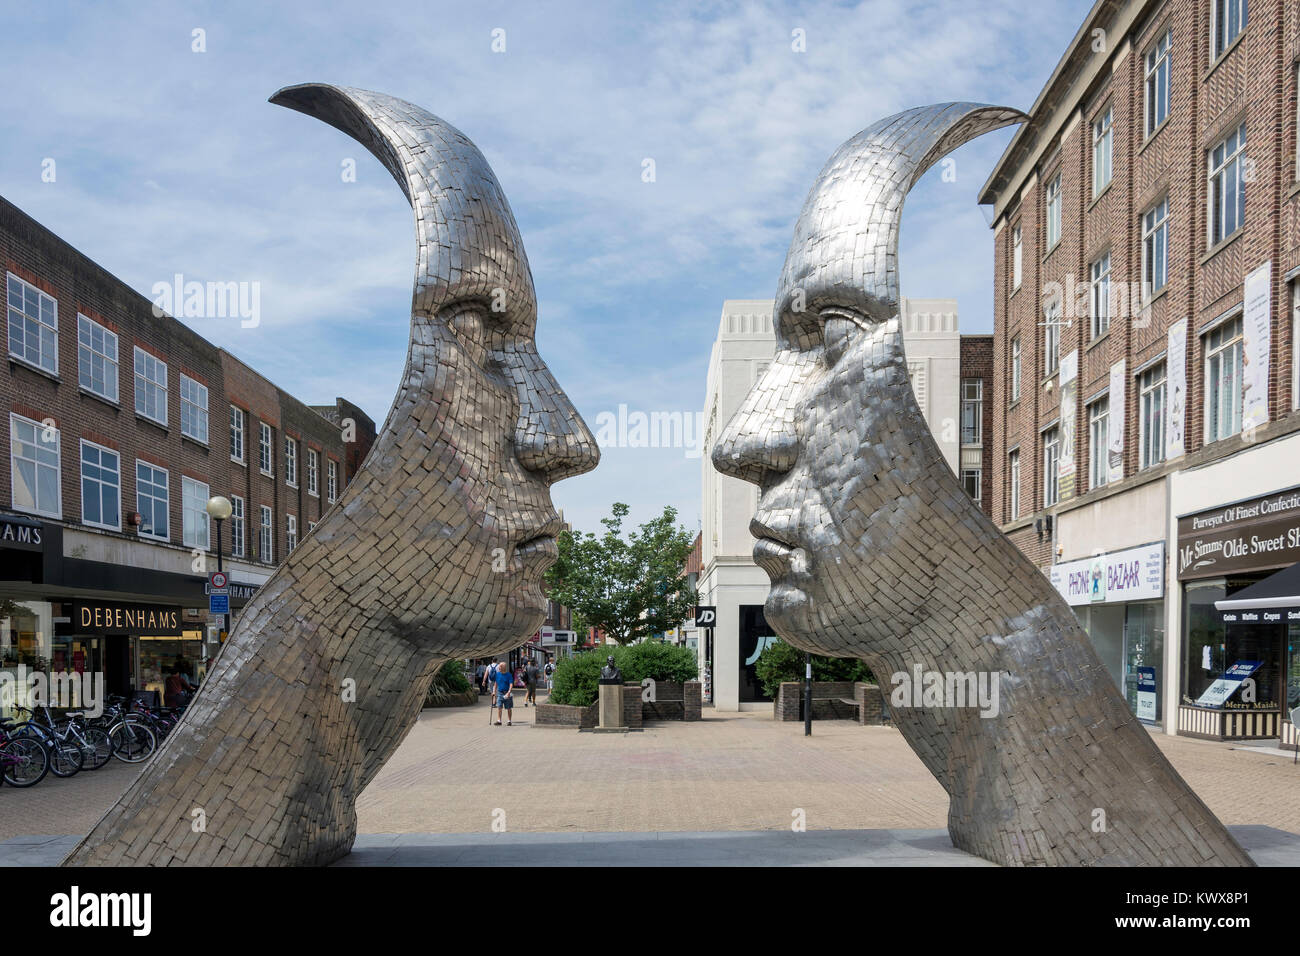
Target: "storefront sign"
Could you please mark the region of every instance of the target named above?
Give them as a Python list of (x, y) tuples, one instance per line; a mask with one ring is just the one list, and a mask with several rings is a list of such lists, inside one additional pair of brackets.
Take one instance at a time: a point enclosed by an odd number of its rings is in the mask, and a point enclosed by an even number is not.
[(0, 547), (20, 550), (41, 551), (43, 547), (42, 534), (43, 528), (40, 522), (16, 516), (0, 515)]
[(1166, 363), (1166, 405), (1165, 456), (1168, 461), (1185, 454), (1185, 412), (1187, 395), (1186, 360), (1188, 321), (1185, 317), (1169, 327), (1167, 339)]
[(1261, 661), (1240, 661), (1233, 664), (1223, 676), (1212, 683), (1196, 702), (1197, 707), (1221, 707), (1237, 690), (1246, 679), (1262, 666)]
[(1122, 551), (1054, 565), (1049, 570), (1051, 583), (1072, 607), (1092, 603), (1116, 603), (1159, 599), (1163, 597), (1164, 566), (1165, 560), (1163, 541)]
[(1108, 436), (1107, 458), (1108, 482), (1113, 483), (1122, 481), (1124, 477), (1124, 463), (1123, 458), (1126, 398), (1125, 394), (1126, 376), (1126, 360), (1121, 360), (1110, 367), (1110, 375), (1108, 409)]
[(179, 636), (183, 632), (180, 608), (171, 606), (101, 602), (75, 602), (72, 625), (78, 633), (129, 633), (133, 634)]
[(1268, 422), (1268, 387), (1271, 328), (1271, 260), (1251, 272), (1245, 279), (1243, 297), (1243, 349), (1242, 372), (1243, 403), (1242, 416), (1243, 428), (1258, 427)]
[(1059, 418), (1060, 424), (1060, 447), (1058, 461), (1058, 501), (1064, 501), (1074, 497), (1076, 468), (1075, 462), (1076, 444), (1076, 430), (1079, 352), (1075, 349), (1061, 359), (1059, 368), (1060, 398)]
[(1157, 685), (1154, 667), (1137, 667), (1136, 715), (1140, 720), (1153, 721), (1157, 720)]
[(1300, 561), (1300, 487), (1282, 492), (1178, 518), (1177, 578), (1181, 580), (1282, 567)]

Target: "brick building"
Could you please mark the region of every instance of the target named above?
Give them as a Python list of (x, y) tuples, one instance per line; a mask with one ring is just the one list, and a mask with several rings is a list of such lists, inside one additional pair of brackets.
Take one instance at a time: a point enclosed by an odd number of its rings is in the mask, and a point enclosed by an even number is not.
[[(1226, 622), (1216, 604), (1300, 559), (1300, 458), (1295, 356), (1300, 240), (1296, 81), (1300, 44), (1300, 2), (1243, 0), (1100, 1), (1091, 10), (983, 189), (980, 201), (994, 205), (995, 299), (992, 516), (1070, 602), (1136, 715), (1174, 734), (1295, 739), (1283, 712), (1300, 697), (1297, 625), (1283, 621), (1256, 628)], [(1254, 666), (1252, 701), (1221, 681), (1241, 662)]]
[[(19, 666), (104, 674), (109, 693), (159, 688), (164, 670), (181, 655), (199, 678), (219, 639), (218, 620), (208, 621), (205, 575), (216, 569), (217, 538), (204, 506), (212, 495), (230, 498), (234, 511), (221, 530), (235, 613), (336, 499), (355, 470), (353, 449), (333, 423), (170, 316), (156, 314), (151, 303), (9, 203), (0, 198), (0, 258), (5, 270), (7, 359), (0, 371), (0, 423), (10, 451), (0, 466), (0, 670)], [(374, 441), (374, 423), (341, 398), (332, 409), (349, 411), (365, 449)]]

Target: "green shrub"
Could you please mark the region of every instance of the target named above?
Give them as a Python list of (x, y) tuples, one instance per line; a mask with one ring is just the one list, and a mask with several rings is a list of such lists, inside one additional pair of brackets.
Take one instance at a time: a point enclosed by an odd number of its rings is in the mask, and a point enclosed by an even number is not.
[(590, 651), (563, 658), (556, 665), (549, 702), (577, 706), (588, 706), (597, 700), (600, 673), (608, 656), (613, 655), (626, 683), (639, 683), (647, 677), (656, 681), (686, 682), (698, 678), (698, 666), (695, 652), (689, 648), (652, 641), (627, 646), (603, 645)]
[(454, 697), (463, 694), (470, 689), (470, 683), (464, 673), (464, 660), (452, 659), (445, 662), (434, 676), (425, 698), (425, 706), (444, 706)]
[[(755, 664), (755, 672), (765, 694), (770, 697), (776, 697), (780, 682), (803, 681), (805, 673), (805, 652), (777, 639), (760, 654)], [(840, 659), (812, 655), (813, 681), (854, 681), (873, 682), (871, 671), (863, 661), (853, 658)]]

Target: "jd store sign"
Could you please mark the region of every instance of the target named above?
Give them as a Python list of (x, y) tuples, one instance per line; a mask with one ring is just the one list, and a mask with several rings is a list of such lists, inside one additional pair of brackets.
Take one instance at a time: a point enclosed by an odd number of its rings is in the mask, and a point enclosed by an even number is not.
[(1177, 576), (1180, 580), (1277, 568), (1300, 561), (1300, 487), (1178, 518), (1178, 550), (1175, 562)]

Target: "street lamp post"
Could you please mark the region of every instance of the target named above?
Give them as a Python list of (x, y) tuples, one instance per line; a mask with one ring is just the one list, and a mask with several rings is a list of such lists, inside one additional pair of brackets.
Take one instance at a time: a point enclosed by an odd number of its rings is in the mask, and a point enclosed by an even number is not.
[[(232, 514), (232, 503), (223, 496), (214, 496), (206, 503), (206, 512), (216, 521), (217, 555), (218, 573), (223, 571), (222, 522)], [(224, 616), (223, 632), (228, 636), (230, 631), (230, 615), (228, 611)]]

